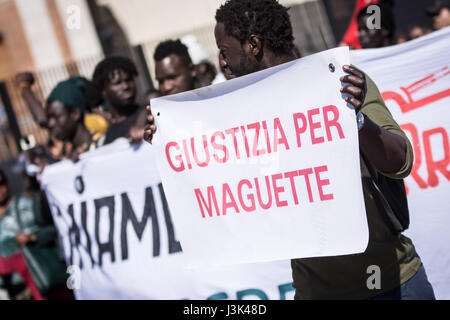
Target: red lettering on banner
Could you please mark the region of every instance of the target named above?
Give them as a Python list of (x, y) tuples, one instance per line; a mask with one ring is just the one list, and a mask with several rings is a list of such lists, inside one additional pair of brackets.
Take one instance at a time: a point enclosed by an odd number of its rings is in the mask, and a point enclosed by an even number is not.
[[(436, 171), (438, 171), (442, 173), (446, 179), (450, 181), (450, 173), (447, 168), (450, 163), (449, 139), (447, 131), (442, 127), (427, 130), (422, 133), (423, 144), (423, 148), (425, 156), (425, 163), (428, 176), (426, 181), (419, 175), (418, 171), (422, 164), (422, 154), (420, 142), (420, 136), (418, 131), (414, 124), (410, 123), (407, 123), (399, 126), (404, 130), (409, 132), (411, 137), (411, 143), (413, 147), (414, 157), (414, 163), (410, 174), (413, 179), (421, 189), (426, 189), (428, 186), (435, 187), (439, 185), (439, 180)], [(444, 158), (436, 161), (433, 157), (432, 147), (430, 138), (437, 135), (442, 136), (442, 146), (444, 154)], [(410, 190), (406, 188), (408, 195)]]
[(307, 189), (308, 193), (309, 201), (312, 202), (314, 201), (313, 198), (310, 181), (309, 178), (309, 174), (312, 174), (313, 172), (312, 168), (308, 168), (308, 169), (299, 170), (298, 172), (299, 174), (304, 176)]
[[(267, 153), (269, 154), (273, 151), (271, 151), (270, 140), (267, 125), (266, 121), (263, 121), (262, 123), (265, 136), (267, 149)], [(274, 119), (277, 120), (277, 119), (278, 118)]]
[(238, 196), (241, 207), (247, 212), (251, 212), (255, 210), (256, 210), (256, 208), (255, 199), (253, 194), (249, 194), (247, 195), (247, 199), (251, 201), (251, 206), (247, 206), (244, 201), (242, 195), (242, 188), (244, 185), (248, 186), (251, 191), (252, 187), (250, 180), (244, 179), (239, 182), (238, 187)]
[[(300, 136), (306, 131), (307, 127), (307, 123), (305, 115), (303, 113), (299, 112), (300, 113), (295, 113), (293, 116), (294, 124), (297, 140), (297, 145), (300, 149), (301, 145), (301, 140)], [(300, 128), (298, 124), (298, 119), (301, 119), (302, 121), (302, 125)]]
[(170, 155), (170, 151), (168, 150), (172, 147), (174, 147), (178, 150), (180, 150), (180, 145), (179, 147), (178, 143), (172, 141), (167, 144), (165, 149), (166, 157), (170, 166), (174, 171), (179, 172), (183, 171), (185, 169), (183, 161), (181, 155), (177, 155), (176, 154), (175, 159), (179, 161), (179, 166), (175, 166), (172, 161)]
[(253, 156), (257, 156), (262, 155), (266, 153), (266, 151), (262, 149), (257, 150), (259, 139), (260, 125), (259, 121), (258, 123), (255, 123), (247, 125), (247, 129), (255, 129), (255, 135), (253, 141), (252, 150), (252, 154)]
[(189, 169), (192, 169), (192, 166), (188, 151), (187, 143), (185, 139), (183, 141), (183, 148), (185, 155), (187, 163)]
[[(239, 214), (239, 209), (237, 205), (230, 188), (228, 184), (226, 183), (224, 184), (223, 185), (222, 204), (222, 215), (226, 215), (226, 210), (229, 208), (234, 208), (237, 214), (238, 212)], [(227, 194), (230, 200), (228, 203), (227, 199)]]
[[(339, 118), (339, 112), (336, 106), (332, 105), (328, 105), (330, 106), (323, 107), (324, 123), (326, 131), (328, 141), (332, 141), (332, 137), (330, 127), (335, 127), (339, 135), (340, 139), (344, 139), (345, 137), (341, 126), (338, 122)], [(328, 115), (330, 111), (334, 116), (332, 120), (329, 120)]]
[[(323, 128), (321, 131), (322, 135), (318, 137), (316, 131), (324, 127), (325, 127), (325, 132), (327, 136), (327, 141), (332, 141), (333, 137), (331, 133), (330, 127), (335, 127), (341, 140), (345, 138), (344, 133), (342, 127), (338, 122), (339, 116), (339, 111), (337, 107), (332, 105), (322, 107), (322, 112), (324, 125), (319, 121), (314, 120), (313, 117), (321, 113), (319, 108), (312, 109), (307, 111), (307, 117), (301, 112), (293, 114), (294, 125), (297, 141), (297, 145), (299, 148), (302, 146), (302, 142), (301, 135), (305, 133), (309, 124), (311, 144), (315, 144), (324, 143), (325, 139), (323, 135)], [(331, 121), (328, 115), (330, 112), (334, 115)], [(299, 120), (301, 120), (301, 125), (300, 127)]]
[(330, 183), (328, 179), (321, 180), (320, 177), (320, 173), (328, 170), (327, 166), (322, 166), (314, 168), (315, 175), (319, 192), (320, 200), (323, 201), (330, 200), (334, 199), (334, 198), (333, 194), (324, 194), (323, 191), (323, 186), (331, 184)]
[(209, 164), (210, 160), (210, 156), (208, 146), (207, 137), (206, 135), (202, 135), (203, 147), (205, 154), (205, 160), (204, 162), (200, 162), (197, 155), (194, 138), (191, 138), (191, 147), (193, 156), (196, 163), (199, 167), (205, 167)]
[(295, 177), (299, 175), (297, 171), (290, 171), (292, 172), (288, 172), (284, 173), (284, 177), (289, 179), (290, 184), (293, 197), (294, 201), (294, 204), (298, 205), (297, 204), (299, 203), (296, 189), (294, 181), (294, 177)]
[(272, 204), (272, 194), (270, 190), (270, 185), (269, 178), (267, 175), (265, 178), (266, 183), (266, 187), (268, 196), (268, 200), (266, 204), (265, 205), (262, 201), (261, 194), (258, 181), (258, 178), (255, 178), (255, 185), (257, 194), (258, 202), (261, 208), (266, 210), (270, 208)]
[(311, 140), (312, 144), (322, 143), (325, 141), (324, 138), (325, 137), (316, 137), (314, 131), (315, 133), (315, 129), (317, 129), (321, 128), (321, 123), (319, 122), (315, 122), (313, 121), (313, 117), (314, 115), (318, 115), (320, 113), (320, 109), (318, 108), (314, 108), (316, 109), (308, 110), (308, 113), (307, 111), (308, 117), (310, 130)]
[(277, 186), (276, 181), (283, 178), (283, 174), (274, 174), (276, 175), (272, 175), (272, 181), (275, 199), (276, 206), (279, 207), (283, 207), (288, 205), (288, 202), (286, 201), (280, 201), (279, 198), (279, 194), (280, 192), (284, 192), (284, 187), (281, 187)]
[[(204, 168), (214, 162), (224, 164), (234, 159), (249, 158), (279, 152), (279, 145), (284, 146), (284, 151), (290, 150), (290, 145), (281, 121), (277, 116), (273, 121), (273, 131), (271, 137), (268, 129), (268, 125), (265, 120), (258, 122), (227, 129), (223, 131), (216, 131), (212, 134), (202, 134), (201, 138), (193, 137), (183, 139), (179, 142), (171, 141), (166, 146), (166, 157), (170, 167), (176, 172), (181, 172), (186, 169), (191, 170), (194, 166)], [(302, 112), (293, 114), (294, 126), (298, 148), (302, 146), (302, 134), (310, 140), (312, 145), (334, 140), (332, 133), (337, 132), (340, 139), (346, 138), (339, 122), (339, 111), (336, 106), (330, 105), (322, 108), (316, 108), (306, 111), (307, 116)], [(179, 151), (171, 158), (171, 150)], [(260, 137), (264, 137), (265, 143), (260, 141)], [(254, 135), (249, 131), (253, 129)], [(265, 134), (261, 134), (261, 128)], [(218, 142), (219, 137), (222, 141)]]
[[(418, 172), (422, 162), (421, 151), (420, 146), (419, 135), (417, 130), (413, 123), (408, 123), (400, 126), (402, 129), (410, 132), (412, 140), (411, 142), (413, 147), (414, 157), (414, 162), (411, 171), (410, 175), (416, 182), (421, 189), (426, 189), (428, 186), (426, 182), (421, 178)], [(406, 188), (408, 194), (409, 190), (407, 187), (405, 182), (405, 186)]]
[(228, 134), (232, 135), (233, 139), (234, 149), (235, 147), (235, 152), (237, 159), (240, 159), (240, 155), (237, 141), (236, 134), (239, 130), (239, 128), (237, 127), (229, 129), (228, 128), (225, 132)]
[(446, 89), (442, 91), (435, 93), (425, 97), (418, 100), (413, 100), (415, 99), (411, 96), (415, 93), (433, 84), (442, 79), (450, 74), (449, 66), (445, 66), (437, 71), (421, 79), (406, 87), (400, 87), (400, 90), (406, 95), (407, 99), (404, 99), (402, 95), (394, 91), (386, 91), (382, 93), (383, 101), (394, 100), (398, 104), (402, 113), (406, 113), (416, 109), (422, 107), (426, 106), (434, 102), (444, 98), (450, 96), (450, 89)]
[(243, 136), (245, 148), (248, 159), (250, 156), (249, 146), (246, 134), (245, 127), (243, 126), (239, 127), (241, 128), (242, 138)]
[[(206, 201), (200, 189), (194, 189), (195, 195), (203, 218), (210, 217), (214, 217), (214, 208), (217, 216), (226, 216), (229, 211), (232, 207), (237, 214), (242, 210), (246, 212), (252, 212), (258, 209), (268, 210), (274, 207), (285, 207), (290, 204), (299, 205), (300, 201), (295, 183), (295, 178), (302, 175), (304, 176), (304, 183), (308, 191), (308, 197), (310, 202), (314, 202), (313, 193), (318, 193), (320, 201), (327, 201), (335, 199), (333, 193), (324, 194), (323, 186), (331, 186), (330, 180), (320, 176), (329, 170), (326, 165), (320, 166), (270, 175), (264, 177), (264, 183), (259, 177), (254, 178), (254, 186), (249, 179), (243, 179), (238, 182), (237, 188), (231, 187), (229, 183), (222, 183), (222, 211), (219, 211), (219, 207), (217, 200), (216, 191), (218, 187), (210, 186), (206, 187), (208, 201)], [(314, 190), (308, 176), (314, 173), (316, 182)], [(285, 190), (290, 185), (292, 193), (290, 193)], [(285, 199), (280, 200), (280, 195), (284, 195)], [(263, 192), (266, 203), (263, 202)], [(246, 189), (245, 194), (243, 191), (245, 185)]]
[(221, 216), (218, 207), (217, 200), (214, 188), (213, 186), (208, 186), (207, 189), (208, 201), (208, 205), (206, 202), (199, 188), (195, 189), (194, 188), (195, 195), (197, 199), (197, 201), (201, 211), (202, 217), (205, 218), (205, 210), (202, 208), (205, 207), (207, 212), (210, 218), (213, 216), (212, 205), (213, 204), (216, 211), (217, 216)]
[[(279, 118), (275, 118), (274, 121), (274, 136), (273, 140), (274, 146), (274, 152), (277, 152), (278, 150), (278, 146), (279, 144), (283, 144), (284, 145), (286, 150), (290, 150), (289, 145), (287, 139), (280, 121)], [(280, 134), (281, 138), (278, 138), (278, 133)]]
[[(434, 129), (428, 130), (423, 132), (423, 138), (425, 155), (427, 164), (428, 178), (428, 184), (433, 187), (438, 186), (439, 182), (438, 176), (436, 175), (436, 171), (440, 172), (450, 181), (450, 171), (446, 167), (450, 164), (449, 145), (449, 141), (447, 133), (445, 129), (440, 127)], [(432, 154), (430, 138), (433, 135), (438, 135), (442, 136), (444, 154), (444, 158), (440, 160), (436, 161), (433, 158)]]
[(212, 147), (216, 150), (221, 151), (224, 153), (224, 157), (223, 158), (219, 158), (215, 153), (213, 156), (213, 158), (219, 163), (224, 163), (228, 160), (229, 156), (229, 154), (228, 150), (226, 146), (221, 144), (217, 144), (215, 141), (216, 137), (218, 137), (218, 136), (224, 140), (225, 140), (225, 135), (220, 131), (218, 131), (214, 133), (211, 138), (211, 143)]

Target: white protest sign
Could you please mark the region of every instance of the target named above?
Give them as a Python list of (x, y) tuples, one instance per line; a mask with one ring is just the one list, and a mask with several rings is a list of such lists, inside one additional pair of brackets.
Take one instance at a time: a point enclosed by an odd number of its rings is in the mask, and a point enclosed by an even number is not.
[(368, 229), (361, 183), (358, 140), (354, 110), (347, 106), (340, 93), (342, 66), (349, 63), (348, 48), (337, 48), (209, 87), (153, 100), (152, 107), (158, 129), (153, 141), (158, 147), (156, 154), (162, 180), (171, 211), (190, 266), (222, 265), (307, 257), (329, 256), (359, 253), (365, 250), (368, 240)]
[(410, 228), (404, 233), (412, 239), (417, 251), (423, 262), (429, 279), (433, 286), (437, 299), (450, 299), (450, 234), (447, 229), (450, 224), (450, 202), (448, 198), (450, 194), (450, 150), (449, 143), (450, 121), (450, 27), (403, 44), (385, 48), (351, 51), (351, 63), (360, 68), (374, 80), (394, 118), (408, 136), (414, 148), (414, 163), (410, 176), (405, 179), (408, 195), (408, 202), (410, 214)]
[(43, 174), (42, 185), (46, 192), (65, 255), (67, 264), (71, 272), (70, 279), (77, 299), (273, 299), (292, 299), (294, 294), (290, 264), (289, 260), (264, 263), (190, 270), (186, 269), (182, 247), (178, 235), (178, 226), (174, 225), (168, 208), (155, 162), (153, 148), (147, 143), (137, 146), (130, 146), (128, 141), (119, 141), (83, 155), (79, 162), (64, 161), (47, 167)]

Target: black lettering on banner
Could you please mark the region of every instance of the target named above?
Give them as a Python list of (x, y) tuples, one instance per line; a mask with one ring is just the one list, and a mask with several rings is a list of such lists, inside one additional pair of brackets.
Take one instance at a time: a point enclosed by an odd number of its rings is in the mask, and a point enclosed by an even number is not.
[(169, 245), (169, 254), (178, 252), (182, 251), (181, 245), (179, 241), (177, 240), (175, 236), (174, 229), (168, 205), (163, 188), (162, 183), (159, 183), (158, 186), (162, 202), (163, 209), (164, 213), (168, 235)]
[[(110, 252), (111, 262), (115, 262), (114, 237), (114, 225), (115, 205), (114, 196), (110, 196), (99, 199), (94, 200), (95, 206), (95, 236), (99, 251), (99, 266), (102, 266), (102, 256), (106, 253)], [(109, 223), (109, 235), (107, 243), (100, 243), (100, 212), (103, 207), (108, 207)]]
[(87, 252), (90, 258), (92, 268), (95, 264), (95, 261), (92, 255), (92, 244), (90, 236), (87, 229), (87, 211), (86, 202), (82, 202), (81, 205), (81, 216), (82, 228), (86, 237), (87, 241), (86, 246)]
[(56, 208), (56, 215), (59, 217), (63, 216), (62, 215), (60, 208), (56, 205), (55, 204), (51, 204), (51, 206)]
[[(83, 248), (88, 255), (92, 267), (103, 265), (103, 256), (106, 252), (110, 254), (111, 262), (115, 263), (115, 245), (114, 241), (116, 208), (114, 195), (98, 199), (94, 199), (95, 213), (95, 242), (98, 248), (98, 262), (93, 252), (94, 236), (88, 231), (88, 210), (86, 201), (80, 202), (80, 211), (81, 223), (77, 224), (74, 214), (74, 205), (70, 204), (67, 209), (67, 212), (70, 217), (68, 235), (70, 247), (70, 254), (66, 256), (67, 261), (69, 265), (73, 265), (76, 259), (76, 250), (79, 259), (78, 264), (81, 270), (88, 261), (83, 261), (80, 250)], [(156, 211), (155, 201), (152, 187), (145, 188), (145, 200), (143, 214), (140, 219), (136, 216), (133, 206), (126, 192), (121, 194), (121, 215), (122, 215), (120, 235), (121, 245), (121, 260), (127, 260), (129, 257), (128, 234), (128, 225), (130, 221), (137, 237), (141, 242), (149, 218), (151, 219), (152, 229), (152, 253), (153, 257), (158, 257), (161, 253), (161, 244), (158, 214)], [(168, 253), (171, 254), (181, 252), (182, 248), (180, 243), (177, 239), (168, 204), (165, 195), (162, 184), (160, 182), (158, 186), (168, 237)], [(100, 239), (100, 217), (106, 213), (109, 221), (109, 226), (105, 223), (101, 224), (102, 229), (108, 227), (108, 240), (102, 243)], [(61, 210), (57, 205), (53, 204), (57, 218), (62, 216)], [(81, 232), (86, 236), (86, 243), (81, 244)]]
[(155, 207), (153, 195), (151, 186), (145, 189), (145, 199), (144, 212), (141, 221), (138, 221), (126, 192), (121, 194), (122, 204), (121, 240), (122, 261), (128, 259), (128, 242), (127, 229), (128, 221), (131, 221), (134, 230), (140, 242), (141, 241), (143, 233), (147, 224), (148, 218), (151, 218), (152, 224), (153, 253), (153, 257), (160, 256), (160, 236), (158, 220)]
[(80, 194), (82, 194), (84, 192), (85, 188), (83, 178), (82, 176), (77, 176), (75, 179), (75, 184), (74, 182), (75, 188), (75, 190)]
[[(67, 265), (70, 265), (67, 260), (67, 255), (65, 254), (64, 241), (63, 237), (62, 236), (61, 232), (58, 227), (57, 229), (58, 245), (58, 251), (60, 255), (60, 256), (64, 257), (64, 261), (65, 261)], [(57, 205), (53, 203), (49, 203), (49, 205), (51, 208), (55, 208), (56, 212), (56, 216), (54, 218), (54, 225), (56, 228), (56, 219), (60, 220), (62, 216), (61, 210)], [(53, 209), (52, 212), (54, 212)]]
[(70, 254), (70, 265), (73, 265), (73, 256), (74, 250), (77, 250), (79, 258), (79, 268), (82, 269), (83, 267), (83, 263), (81, 257), (80, 250), (79, 252), (80, 238), (80, 232), (79, 228), (76, 223), (74, 216), (74, 211), (73, 204), (70, 204), (67, 211), (68, 211), (68, 215), (69, 215), (72, 222), (72, 224), (69, 229)]

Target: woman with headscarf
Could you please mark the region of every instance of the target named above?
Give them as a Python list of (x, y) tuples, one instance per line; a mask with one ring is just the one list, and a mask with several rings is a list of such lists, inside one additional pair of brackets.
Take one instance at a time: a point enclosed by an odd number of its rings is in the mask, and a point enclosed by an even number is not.
[(79, 77), (71, 77), (70, 79), (61, 82), (53, 89), (48, 98), (46, 104), (46, 110), (47, 126), (51, 136), (66, 143), (65, 156), (75, 161), (77, 160), (80, 154), (90, 149), (93, 142), (91, 134), (84, 124), (84, 115), (87, 107), (86, 90), (86, 82)]
[[(39, 125), (49, 130), (50, 135), (49, 146), (53, 160), (58, 160), (69, 157), (76, 160), (79, 154), (85, 151), (95, 148), (98, 140), (108, 128), (108, 111), (104, 109), (104, 100), (102, 95), (95, 87), (92, 82), (82, 77), (72, 77), (65, 81), (59, 82), (49, 95), (46, 104), (46, 109), (36, 97), (31, 89), (34, 79), (33, 75), (27, 71), (19, 74), (15, 77), (20, 87), (22, 96), (27, 104), (34, 118)], [(57, 148), (60, 143), (65, 147)], [(71, 113), (71, 117), (67, 116)], [(76, 126), (78, 130), (74, 130)]]

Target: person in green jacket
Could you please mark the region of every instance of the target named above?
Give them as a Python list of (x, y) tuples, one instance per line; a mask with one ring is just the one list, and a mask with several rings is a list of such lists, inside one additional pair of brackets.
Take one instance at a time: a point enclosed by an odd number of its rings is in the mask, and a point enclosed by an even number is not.
[[(8, 187), (8, 182), (6, 174), (0, 169), (0, 277), (7, 281), (14, 272), (19, 274), (35, 300), (43, 300), (44, 298), (37, 287), (28, 268), (25, 260), (22, 254), (21, 248), (28, 243), (35, 243), (45, 245), (55, 240), (57, 236), (56, 227), (44, 223), (40, 215), (40, 211), (35, 199), (25, 195), (20, 195), (15, 197), (11, 196)], [(20, 221), (18, 216), (20, 214)]]

